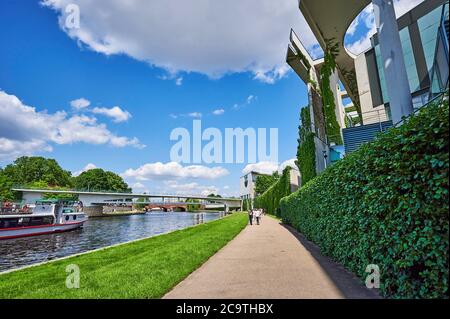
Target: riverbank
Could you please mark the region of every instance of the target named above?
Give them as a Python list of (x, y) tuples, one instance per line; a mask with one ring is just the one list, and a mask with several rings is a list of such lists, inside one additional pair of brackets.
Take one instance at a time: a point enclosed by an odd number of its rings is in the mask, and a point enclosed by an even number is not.
[[(160, 298), (168, 291), (201, 265), (238, 234), (247, 225), (247, 215), (238, 213), (222, 219), (166, 234), (110, 248), (9, 273), (0, 276), (0, 298), (42, 298), (46, 299), (59, 298)], [(65, 268), (70, 265), (77, 265), (80, 270), (80, 289), (68, 289), (65, 284), (68, 275)]]

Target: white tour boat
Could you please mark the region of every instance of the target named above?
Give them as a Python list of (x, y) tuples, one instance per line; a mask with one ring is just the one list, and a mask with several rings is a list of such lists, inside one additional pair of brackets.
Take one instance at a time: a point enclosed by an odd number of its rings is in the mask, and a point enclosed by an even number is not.
[(81, 227), (88, 218), (82, 210), (82, 206), (79, 203), (62, 200), (40, 200), (34, 205), (28, 205), (22, 206), (10, 203), (3, 203), (0, 207), (0, 240), (62, 232), (72, 230)]

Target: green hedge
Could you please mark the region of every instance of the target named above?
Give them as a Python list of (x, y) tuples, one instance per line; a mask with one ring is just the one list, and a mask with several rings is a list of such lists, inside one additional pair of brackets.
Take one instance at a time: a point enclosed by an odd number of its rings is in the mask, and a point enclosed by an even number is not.
[(278, 211), (280, 200), (291, 193), (290, 177), (290, 173), (291, 167), (286, 167), (278, 181), (274, 184), (265, 192), (261, 195), (255, 198), (254, 203), (254, 208), (263, 208), (268, 214), (278, 215)]
[(368, 274), (364, 272), (368, 264), (377, 264), (380, 269), (382, 294), (387, 297), (400, 298), (448, 298), (449, 252), (449, 153), (449, 110), (448, 101), (438, 105), (430, 105), (409, 119), (400, 128), (393, 128), (381, 135), (374, 141), (365, 145), (328, 169), (296, 192), (281, 200), (281, 217), (318, 245), (323, 253), (330, 256), (364, 280)]

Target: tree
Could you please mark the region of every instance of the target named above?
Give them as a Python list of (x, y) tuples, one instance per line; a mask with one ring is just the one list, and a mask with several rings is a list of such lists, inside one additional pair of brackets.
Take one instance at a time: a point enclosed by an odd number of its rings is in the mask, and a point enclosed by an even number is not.
[(201, 206), (200, 203), (201, 202), (197, 199), (186, 199), (186, 203), (189, 203), (185, 206), (187, 207), (187, 211), (191, 212), (199, 210)]
[(20, 157), (11, 164), (7, 165), (4, 169), (0, 169), (0, 200), (15, 200), (19, 199), (20, 194), (11, 190), (15, 185), (19, 186), (35, 188), (67, 188), (72, 187), (71, 172), (63, 170), (57, 162), (53, 159), (48, 159), (41, 157)]
[(131, 192), (131, 190), (121, 177), (113, 172), (105, 171), (99, 168), (89, 170), (81, 174), (73, 179), (76, 189), (80, 190), (99, 191), (124, 192)]
[(63, 170), (57, 162), (53, 159), (48, 159), (41, 157), (20, 157), (12, 164), (8, 165), (4, 168), (3, 173), (13, 184), (24, 186), (28, 186), (33, 183), (37, 182), (41, 182), (49, 187), (59, 186), (60, 187), (72, 187), (71, 176), (71, 172)]
[(277, 171), (270, 175), (259, 175), (256, 180), (255, 185), (255, 192), (257, 196), (262, 194), (274, 184), (278, 181), (280, 177), (278, 172)]
[(16, 196), (15, 196), (11, 190), (13, 186), (13, 182), (4, 174), (2, 169), (0, 169), (0, 201), (10, 201), (14, 200)]
[(210, 194), (206, 197), (215, 198), (222, 198), (222, 196), (218, 194), (217, 195), (213, 193)]

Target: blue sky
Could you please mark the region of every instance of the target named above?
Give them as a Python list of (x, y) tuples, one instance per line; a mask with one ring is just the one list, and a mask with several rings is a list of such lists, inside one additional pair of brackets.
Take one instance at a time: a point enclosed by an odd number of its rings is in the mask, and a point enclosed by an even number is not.
[[(56, 159), (67, 170), (78, 173), (89, 164), (122, 174), (137, 191), (203, 193), (211, 191), (227, 195), (238, 195), (239, 181), (246, 164), (216, 164), (197, 167), (199, 174), (187, 174), (186, 165), (170, 166), (170, 150), (174, 143), (169, 140), (171, 130), (180, 126), (191, 130), (193, 117), (201, 118), (203, 127), (230, 128), (279, 128), (279, 163), (293, 159), (296, 152), (299, 108), (307, 104), (306, 88), (300, 79), (287, 69), (284, 60), (291, 25), (304, 31), (302, 40), (311, 47), (315, 44), (296, 6), (296, 1), (284, 0), (275, 13), (272, 2), (267, 0), (255, 17), (240, 16), (222, 7), (220, 18), (215, 18), (215, 12), (193, 11), (191, 19), (176, 20), (177, 14), (185, 16), (187, 8), (155, 7), (160, 1), (153, 1), (150, 8), (123, 8), (121, 4), (109, 6), (107, 1), (70, 1), (80, 5), (81, 29), (69, 30), (64, 28), (66, 0), (27, 1), (2, 0), (0, 4), (0, 34), (3, 44), (0, 54), (0, 118), (6, 123), (0, 131), (0, 167), (23, 155), (40, 155)], [(349, 44), (359, 41), (371, 28), (359, 22)], [(195, 20), (203, 15), (217, 24), (207, 29)], [(78, 109), (70, 102), (80, 99), (88, 101)], [(273, 163), (261, 163), (261, 170), (273, 169)], [(174, 14), (173, 21), (163, 14)]]

